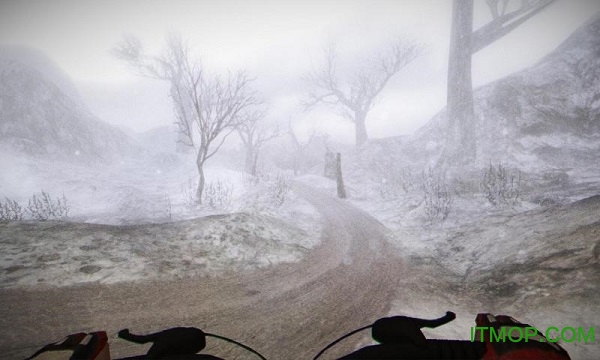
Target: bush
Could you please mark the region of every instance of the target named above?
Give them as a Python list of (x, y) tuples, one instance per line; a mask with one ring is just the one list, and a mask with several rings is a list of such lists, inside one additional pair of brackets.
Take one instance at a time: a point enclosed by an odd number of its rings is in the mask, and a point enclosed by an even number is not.
[(565, 188), (569, 185), (570, 179), (569, 181), (569, 176), (566, 172), (559, 170), (555, 170), (553, 171), (547, 171), (543, 173), (541, 178), (543, 185), (548, 186), (554, 186), (560, 188)]
[(490, 203), (495, 206), (503, 204), (515, 204), (519, 201), (521, 194), (521, 175), (519, 171), (509, 171), (506, 167), (501, 164), (495, 166), (491, 164), (484, 171), (481, 183), (481, 188), (484, 196), (488, 201)]
[(24, 213), (24, 209), (14, 200), (5, 197), (5, 201), (0, 203), (0, 221), (19, 221), (23, 219)]
[(205, 185), (203, 196), (203, 203), (208, 205), (214, 208), (225, 208), (231, 205), (233, 190), (233, 185), (229, 182), (221, 182), (219, 179), (218, 181), (209, 183)]
[(383, 199), (390, 199), (392, 200), (397, 199), (401, 192), (407, 193), (416, 189), (417, 188), (418, 176), (412, 173), (411, 167), (401, 168), (392, 167), (386, 170), (386, 176), (382, 180), (379, 189), (380, 194)]
[(539, 194), (531, 197), (529, 202), (545, 207), (549, 207), (566, 204), (569, 200), (567, 196), (563, 194)]
[(265, 183), (269, 181), (269, 175), (263, 167), (257, 167), (256, 174), (252, 175), (253, 174), (244, 173), (242, 178), (244, 186), (247, 189), (257, 188), (261, 184)]
[(261, 182), (261, 178), (258, 176), (253, 175), (246, 173), (243, 174), (243, 179), (244, 187), (247, 189), (253, 188), (257, 186)]
[(181, 191), (184, 197), (184, 201), (186, 206), (191, 209), (195, 208), (197, 204), (196, 193), (197, 188), (192, 178), (188, 176), (187, 182), (183, 183), (181, 187)]
[(62, 219), (68, 217), (69, 208), (66, 197), (64, 195), (60, 198), (53, 199), (49, 194), (42, 190), (41, 194), (33, 194), (28, 203), (26, 211), (30, 218), (37, 220)]
[(270, 198), (277, 207), (278, 207), (284, 204), (287, 195), (291, 189), (291, 179), (287, 176), (278, 174), (275, 179), (269, 182), (268, 189), (268, 193)]
[(15, 201), (6, 197), (4, 202), (0, 202), (0, 221), (19, 221), (27, 218), (35, 220), (43, 220), (62, 219), (67, 218), (70, 209), (64, 193), (61, 197), (53, 198), (43, 190), (40, 194), (33, 194), (29, 200), (26, 209)]
[(436, 173), (431, 167), (422, 172), (418, 180), (418, 187), (421, 193), (422, 201), (427, 219), (431, 222), (437, 219), (437, 220), (444, 221), (448, 216), (452, 208), (453, 200), (449, 187), (445, 179), (445, 174), (441, 173)]

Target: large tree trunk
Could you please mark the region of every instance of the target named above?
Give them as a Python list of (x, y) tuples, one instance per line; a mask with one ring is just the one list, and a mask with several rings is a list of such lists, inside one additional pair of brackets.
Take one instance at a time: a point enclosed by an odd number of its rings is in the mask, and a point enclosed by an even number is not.
[(448, 72), (447, 101), (447, 108), (448, 128), (446, 145), (442, 155), (442, 161), (452, 163), (464, 163), (476, 158), (475, 120), (474, 116), (472, 82), (471, 75), (473, 6), (473, 0), (454, 0), (453, 9)]
[(355, 128), (356, 146), (359, 147), (364, 144), (367, 140), (367, 133), (365, 124), (366, 116), (362, 114), (358, 113), (357, 113), (355, 117)]

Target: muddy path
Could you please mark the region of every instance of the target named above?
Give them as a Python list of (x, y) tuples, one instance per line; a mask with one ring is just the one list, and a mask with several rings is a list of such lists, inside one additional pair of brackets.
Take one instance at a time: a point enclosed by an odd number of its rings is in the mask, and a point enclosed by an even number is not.
[[(370, 323), (376, 318), (387, 315), (404, 271), (401, 260), (388, 255), (385, 226), (366, 214), (345, 202), (298, 183), (296, 191), (318, 209), (325, 221), (321, 245), (309, 253), (303, 261), (220, 278), (194, 278), (165, 282), (152, 281), (106, 285), (95, 284), (58, 288), (0, 291), (0, 353), (2, 358), (19, 358), (31, 353), (42, 344), (60, 339), (64, 335), (80, 331), (107, 330), (113, 358), (134, 355), (145, 351), (145, 347), (126, 343), (114, 337), (118, 330), (127, 327), (133, 332), (150, 332), (173, 326), (195, 326), (207, 331), (232, 338), (252, 347), (269, 359), (310, 359), (325, 345), (347, 331)], [(214, 339), (209, 339), (206, 352), (230, 359), (252, 358), (252, 354)], [(351, 340), (329, 351), (326, 359), (354, 350)]]

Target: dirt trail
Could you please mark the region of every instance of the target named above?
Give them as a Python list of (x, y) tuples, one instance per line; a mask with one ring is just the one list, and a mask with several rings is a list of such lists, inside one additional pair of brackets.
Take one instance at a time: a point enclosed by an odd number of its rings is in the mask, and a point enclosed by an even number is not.
[[(395, 296), (402, 268), (400, 260), (386, 258), (385, 227), (370, 216), (345, 202), (324, 194), (305, 185), (297, 184), (296, 191), (320, 211), (325, 221), (321, 245), (315, 249), (300, 263), (284, 265), (218, 279), (197, 278), (165, 282), (148, 282), (107, 285), (92, 284), (58, 289), (0, 290), (0, 358), (22, 358), (44, 343), (55, 341), (68, 333), (103, 329), (109, 333), (113, 358), (137, 354), (146, 350), (138, 345), (133, 346), (114, 338), (117, 330), (128, 326), (133, 332), (149, 332), (172, 326), (195, 326), (207, 331), (235, 339), (256, 349), (269, 359), (310, 359), (325, 345), (344, 333), (386, 315)], [(247, 359), (253, 356), (231, 345), (209, 338), (206, 352), (229, 359)], [(325, 359), (353, 350), (351, 340), (329, 351)]]

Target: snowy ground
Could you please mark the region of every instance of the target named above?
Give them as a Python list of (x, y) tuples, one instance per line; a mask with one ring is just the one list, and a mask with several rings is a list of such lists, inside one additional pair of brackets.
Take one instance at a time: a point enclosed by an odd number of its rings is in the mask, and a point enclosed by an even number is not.
[[(94, 167), (38, 161), (6, 156), (2, 158), (2, 168), (9, 169), (0, 179), (3, 195), (25, 205), (32, 193), (44, 190), (53, 196), (66, 195), (70, 208), (68, 221), (0, 223), (0, 265), (3, 269), (0, 287), (45, 286), (62, 286), (95, 281), (106, 283), (160, 278), (215, 275), (267, 266), (278, 263), (299, 261), (305, 253), (319, 242), (321, 225), (318, 213), (307, 203), (296, 196), (292, 190), (285, 192), (283, 204), (279, 204), (272, 194), (272, 188), (277, 176), (256, 182), (239, 172), (220, 167), (207, 167), (207, 183), (220, 183), (232, 192), (230, 201), (212, 206), (195, 204), (193, 197), (197, 176), (193, 161), (183, 156), (155, 155), (145, 162), (126, 160), (113, 166), (101, 165)], [(281, 173), (288, 185), (292, 185), (292, 179)]]
[[(0, 158), (2, 169), (11, 169), (0, 177), (1, 194), (25, 203), (30, 195), (43, 189), (54, 195), (66, 194), (71, 204), (70, 222), (27, 222), (0, 224), (0, 261), (3, 271), (0, 287), (62, 286), (95, 281), (103, 283), (215, 275), (296, 261), (319, 242), (321, 225), (319, 213), (290, 191), (283, 205), (278, 206), (269, 192), (277, 177), (276, 171), (257, 183), (239, 172), (216, 166), (207, 168), (207, 182), (220, 182), (232, 190), (231, 202), (220, 207), (198, 206), (191, 201), (197, 174), (191, 160), (163, 153), (141, 163), (127, 160), (110, 167), (100, 166), (94, 168), (64, 164), (58, 169), (51, 163), (6, 157)], [(409, 192), (392, 199), (382, 197), (382, 184), (371, 180), (364, 173), (349, 171), (345, 173), (349, 202), (371, 214), (389, 229), (390, 241), (412, 270), (404, 278), (411, 292), (400, 290), (389, 314), (431, 318), (438, 317), (450, 310), (458, 313), (455, 321), (439, 329), (426, 332), (430, 337), (468, 339), (477, 312), (506, 313), (542, 329), (549, 326), (596, 326), (599, 320), (594, 304), (599, 302), (600, 284), (597, 259), (593, 257), (592, 248), (600, 239), (598, 234), (600, 207), (596, 198), (572, 205), (568, 204), (600, 193), (600, 179), (593, 173), (570, 173), (574, 180), (566, 187), (526, 192), (516, 205), (493, 207), (478, 193), (465, 193), (455, 196), (451, 213), (445, 221), (427, 221), (420, 196)], [(335, 182), (317, 175), (306, 175), (293, 179), (336, 195)], [(561, 344), (576, 358), (589, 358), (600, 349), (595, 344)], [(427, 277), (416, 285), (412, 274)], [(358, 345), (370, 343), (365, 335)], [(549, 201), (539, 202), (541, 195)]]
[[(393, 199), (382, 197), (381, 184), (368, 179), (364, 172), (352, 168), (346, 172), (346, 185), (350, 202), (381, 221), (390, 231), (390, 240), (398, 252), (410, 263), (412, 269), (420, 274), (439, 274), (417, 285), (409, 279), (405, 280), (412, 291), (399, 290), (398, 297), (389, 314), (429, 318), (437, 318), (449, 310), (457, 314), (457, 320), (438, 329), (425, 331), (427, 337), (447, 339), (468, 339), (478, 311), (511, 315), (542, 330), (550, 326), (584, 328), (597, 327), (600, 321), (595, 304), (600, 301), (600, 263), (592, 249), (600, 243), (600, 197), (600, 177), (592, 170), (586, 173), (570, 173), (571, 181), (566, 186), (533, 188), (523, 192), (521, 199), (515, 205), (491, 206), (480, 193), (454, 194), (452, 210), (445, 221), (428, 221), (425, 215), (421, 196), (416, 191), (403, 193)], [(574, 359), (593, 359), (600, 350), (598, 343), (562, 343)], [(321, 183), (322, 187), (335, 192), (335, 184)], [(369, 344), (369, 339), (365, 336), (359, 345)], [(540, 196), (548, 200), (540, 204)]]
[(95, 281), (105, 283), (179, 277), (214, 275), (263, 267), (282, 262), (298, 261), (313, 244), (313, 239), (300, 229), (274, 218), (243, 213), (217, 215), (174, 223), (118, 226), (57, 222), (53, 221), (41, 222), (10, 223), (0, 225), (0, 233), (3, 240), (0, 258), (5, 274), (0, 282), (2, 288), (40, 285), (45, 286), (62, 286)]

